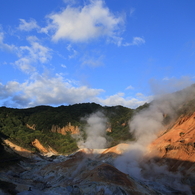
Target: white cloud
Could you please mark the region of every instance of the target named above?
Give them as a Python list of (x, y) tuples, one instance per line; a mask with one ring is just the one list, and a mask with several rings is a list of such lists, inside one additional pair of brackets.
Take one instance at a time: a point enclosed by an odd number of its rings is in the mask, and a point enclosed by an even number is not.
[(135, 12), (135, 8), (131, 7), (133, 8), (130, 8), (130, 15), (131, 17), (134, 13)]
[(3, 32), (0, 32), (0, 49), (4, 51), (13, 52), (17, 50), (17, 47), (15, 45), (11, 45), (4, 43), (4, 36)]
[(33, 72), (37, 69), (29, 64), (31, 64), (31, 60), (27, 58), (23, 57), (13, 63), (23, 72), (28, 73)]
[(41, 27), (39, 27), (34, 19), (30, 19), (30, 21), (29, 22), (25, 22), (27, 21), (23, 19), (19, 19), (20, 21), (20, 23), (18, 29), (22, 31), (30, 31), (34, 29), (38, 29)]
[(14, 81), (11, 81), (9, 82), (5, 85), (4, 86), (1, 82), (0, 85), (0, 99), (4, 99), (7, 98), (14, 93), (18, 91), (20, 87), (19, 88), (19, 83)]
[(74, 49), (73, 48), (71, 44), (68, 44), (66, 48), (69, 52), (73, 52), (71, 53), (73, 54), (68, 56), (70, 60), (71, 59), (73, 58), (77, 55), (77, 51)]
[(145, 44), (145, 40), (143, 38), (139, 37), (133, 37), (133, 41), (130, 43), (124, 43), (123, 46), (131, 46), (135, 45), (138, 46), (144, 44)]
[(112, 106), (120, 105), (132, 108), (135, 108), (151, 100), (151, 97), (144, 97), (144, 96), (136, 98), (124, 98), (124, 93), (119, 93), (106, 98), (106, 99), (101, 98), (97, 97), (105, 90), (99, 89), (95, 89), (84, 86), (75, 85), (75, 83), (70, 80), (64, 79), (62, 76), (58, 75), (55, 77), (50, 77), (46, 74), (40, 75), (35, 73), (29, 80), (23, 83), (19, 83), (15, 81), (11, 81), (4, 85), (0, 83), (0, 97), (3, 101), (5, 106), (20, 107), (31, 107), (39, 105), (56, 105), (56, 106), (64, 104), (71, 104), (87, 102), (95, 102), (101, 104), (101, 105)]
[(72, 4), (76, 4), (76, 0), (62, 0), (65, 2), (63, 3), (65, 3), (74, 5)]
[(142, 38), (138, 37), (134, 37), (133, 40), (132, 44), (135, 45), (140, 45), (145, 43), (145, 40)]
[(167, 81), (171, 79), (169, 77), (165, 77), (164, 76), (163, 81)]
[(44, 63), (48, 62), (49, 59), (51, 59), (51, 49), (40, 44), (38, 39), (36, 37), (32, 36), (31, 36), (26, 39), (30, 42), (30, 46), (22, 46), (18, 47), (17, 52), (18, 50), (17, 54), (19, 58), (14, 64), (21, 70), (24, 72), (28, 73), (36, 70), (35, 65), (38, 61), (40, 63)]
[(42, 32), (48, 33), (49, 29), (53, 31), (51, 32), (55, 32), (52, 38), (55, 41), (59, 41), (57, 40), (64, 39), (69, 40), (75, 42), (84, 42), (96, 38), (103, 36), (109, 37), (118, 43), (119, 39), (118, 34), (121, 30), (119, 27), (123, 22), (123, 17), (118, 17), (111, 13), (109, 9), (102, 4), (104, 4), (102, 0), (97, 0), (95, 1), (90, 1), (90, 4), (83, 6), (85, 7), (74, 8), (76, 7), (67, 6), (62, 12), (49, 15), (48, 18), (51, 19), (51, 23), (47, 27), (42, 29)]
[(20, 58), (13, 63), (12, 64), (16, 65), (20, 70), (26, 73), (28, 73), (36, 70), (36, 68), (34, 67), (36, 63), (44, 63), (48, 62), (49, 59), (51, 59), (51, 49), (40, 44), (38, 38), (34, 36), (29, 36), (27, 39), (27, 40), (30, 44), (30, 46), (22, 46), (18, 47), (14, 45), (11, 45), (4, 43), (4, 35), (1, 31), (0, 34), (0, 49), (4, 51), (13, 52)]
[(64, 80), (61, 76), (50, 78), (45, 75), (40, 75), (36, 74), (29, 80), (23, 83), (14, 82), (10, 82), (5, 85), (0, 83), (0, 98), (4, 99), (10, 97), (9, 104), (15, 107), (29, 107), (39, 105), (52, 105), (71, 104), (85, 102), (89, 101), (103, 91), (102, 89), (93, 89), (86, 86), (75, 86), (68, 80)]
[(141, 93), (136, 93), (136, 96), (139, 97), (143, 97), (145, 96)]
[(82, 61), (82, 66), (83, 66), (95, 67), (93, 68), (101, 66), (104, 64), (103, 61), (104, 56), (100, 55), (99, 57), (93, 56), (85, 56), (81, 59)]
[(66, 68), (67, 68), (67, 66), (63, 64), (61, 64), (61, 67)]
[(153, 97), (146, 97), (142, 96), (141, 98), (137, 97), (139, 98), (124, 98), (124, 93), (120, 93), (113, 95), (106, 98), (107, 99), (97, 98), (96, 101), (97, 103), (102, 104), (108, 106), (110, 106), (121, 105), (126, 107), (135, 108), (139, 106), (145, 104), (143, 103), (150, 102), (152, 98)]
[(132, 87), (131, 85), (127, 87), (126, 90), (130, 90), (135, 88), (133, 87)]

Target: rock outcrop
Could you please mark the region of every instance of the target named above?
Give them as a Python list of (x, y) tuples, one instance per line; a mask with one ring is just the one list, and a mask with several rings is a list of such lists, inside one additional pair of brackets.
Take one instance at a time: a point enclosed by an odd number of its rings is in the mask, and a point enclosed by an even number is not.
[(57, 125), (52, 125), (51, 131), (57, 133), (61, 133), (59, 134), (66, 135), (67, 133), (68, 132), (69, 132), (74, 135), (75, 134), (80, 134), (79, 127), (77, 126), (70, 125), (72, 124), (70, 123), (66, 126), (62, 127), (62, 128)]
[(162, 135), (157, 138), (150, 146), (150, 150), (154, 152), (155, 150), (156, 152), (156, 156), (160, 158), (169, 158), (182, 161), (186, 161), (195, 162), (195, 113), (191, 114), (193, 115), (187, 116), (183, 116), (179, 117), (175, 124)]
[(39, 152), (45, 155), (49, 156), (53, 155), (57, 155), (59, 153), (50, 147), (51, 146), (45, 147), (43, 146), (38, 139), (35, 139), (32, 143), (33, 146), (39, 150)]
[(4, 139), (3, 142), (15, 152), (20, 155), (24, 157), (31, 157), (32, 155), (32, 151), (26, 149), (17, 145), (6, 139)]
[(36, 125), (34, 124), (32, 125), (26, 124), (26, 127), (33, 130), (36, 130)]

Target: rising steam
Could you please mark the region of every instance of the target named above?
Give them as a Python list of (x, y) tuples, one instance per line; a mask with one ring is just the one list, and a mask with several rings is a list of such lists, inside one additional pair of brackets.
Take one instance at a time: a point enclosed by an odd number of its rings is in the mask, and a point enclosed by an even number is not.
[(84, 120), (88, 123), (87, 124), (85, 127), (85, 131), (87, 135), (87, 137), (85, 141), (81, 140), (78, 144), (80, 148), (98, 149), (103, 149), (107, 147), (106, 133), (107, 123), (107, 119), (104, 114), (100, 112), (98, 112), (91, 114), (88, 118), (82, 119)]
[(179, 189), (188, 193), (191, 194), (189, 187), (181, 183), (181, 176), (169, 172), (166, 166), (158, 166), (157, 164), (153, 163), (147, 166), (144, 162), (144, 157), (147, 152), (147, 146), (157, 137), (158, 133), (164, 129), (163, 121), (164, 121), (166, 115), (173, 119), (176, 115), (175, 112), (176, 108), (177, 108), (194, 97), (195, 95), (195, 84), (183, 90), (172, 94), (167, 94), (160, 97), (158, 95), (154, 100), (147, 109), (145, 109), (134, 115), (132, 119), (129, 123), (130, 132), (134, 134), (136, 141), (131, 143), (130, 142), (129, 150), (122, 155), (117, 158), (114, 163), (115, 167), (121, 171), (130, 175), (131, 176), (141, 180), (146, 180), (146, 178), (152, 181), (157, 180), (161, 183), (167, 183), (166, 177), (170, 179), (169, 183), (166, 184), (169, 186), (181, 186), (174, 189)]

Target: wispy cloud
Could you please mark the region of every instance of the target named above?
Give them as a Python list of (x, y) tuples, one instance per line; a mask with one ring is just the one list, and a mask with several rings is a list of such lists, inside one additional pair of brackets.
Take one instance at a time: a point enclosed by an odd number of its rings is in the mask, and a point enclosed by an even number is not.
[(0, 49), (4, 51), (12, 52), (17, 51), (17, 47), (14, 45), (13, 44), (11, 45), (4, 43), (4, 33), (2, 32), (0, 32)]
[(61, 64), (61, 67), (66, 68), (67, 68), (67, 66), (63, 64)]
[(126, 87), (126, 90), (130, 90), (134, 89), (134, 87), (130, 85), (131, 86)]
[(22, 31), (30, 31), (34, 29), (40, 29), (40, 28), (37, 24), (37, 23), (34, 19), (30, 19), (30, 20), (28, 23), (27, 21), (23, 19), (19, 19), (20, 21), (20, 23), (18, 29)]
[(145, 44), (145, 40), (143, 38), (139, 37), (133, 37), (133, 41), (130, 43), (124, 43), (123, 46), (131, 46), (135, 45), (138, 46), (144, 44)]
[(18, 60), (13, 63), (22, 71), (28, 73), (36, 70), (35, 65), (38, 61), (40, 63), (44, 63), (48, 62), (49, 59), (51, 59), (51, 49), (40, 44), (38, 39), (36, 37), (32, 36), (31, 36), (27, 38), (27, 39), (30, 44), (30, 46), (22, 46), (18, 47), (17, 52), (18, 50), (17, 54), (19, 58)]
[(46, 32), (47, 34), (50, 30), (55, 33), (52, 36), (53, 41), (58, 41), (61, 39), (63, 39), (75, 42), (84, 42), (100, 37), (104, 36), (118, 41), (118, 33), (122, 30), (119, 28), (123, 22), (123, 16), (116, 16), (112, 13), (110, 11), (104, 4), (103, 0), (97, 0), (95, 1), (90, 1), (89, 4), (79, 8), (68, 6), (62, 11), (58, 13), (53, 13), (48, 16), (50, 22), (48, 26), (44, 28), (42, 28), (42, 32)]
[(72, 55), (67, 56), (71, 59), (73, 58), (77, 55), (77, 51), (73, 48), (71, 44), (68, 44), (66, 48), (69, 52), (72, 52)]
[(104, 56), (102, 55), (98, 56), (100, 57), (94, 56), (85, 55), (81, 60), (82, 62), (82, 66), (87, 66), (95, 68), (96, 67), (102, 66), (104, 64), (103, 62)]
[(27, 57), (21, 57), (21, 58), (14, 62), (13, 64), (17, 66), (22, 72), (28, 73), (36, 71), (36, 68), (31, 65), (31, 59), (30, 59)]
[(69, 5), (72, 4), (70, 5), (76, 4), (76, 0), (63, 0), (63, 2), (69, 4)]
[(131, 7), (133, 8), (130, 8), (130, 15), (131, 17), (134, 13), (135, 12), (135, 8)]

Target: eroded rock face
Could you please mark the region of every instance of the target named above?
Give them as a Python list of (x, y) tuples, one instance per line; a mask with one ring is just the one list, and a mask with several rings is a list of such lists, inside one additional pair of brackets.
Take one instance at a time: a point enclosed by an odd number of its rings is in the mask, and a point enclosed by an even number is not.
[(66, 135), (67, 133), (68, 132), (69, 132), (74, 135), (74, 134), (78, 135), (76, 134), (80, 134), (80, 132), (78, 126), (72, 126), (70, 122), (68, 125), (61, 128), (57, 125), (52, 125), (51, 131), (57, 133), (61, 133), (59, 134)]
[(32, 125), (26, 124), (26, 127), (33, 130), (36, 130), (36, 125), (34, 124)]
[(31, 157), (32, 155), (32, 151), (26, 149), (17, 145), (6, 139), (2, 141), (14, 151), (18, 154), (24, 157)]
[(182, 182), (186, 184), (190, 189), (188, 194), (195, 194), (195, 137), (195, 113), (188, 116), (182, 116), (178, 118), (174, 125), (152, 142), (149, 147), (150, 155), (152, 154), (154, 160), (158, 165), (162, 166), (166, 166), (169, 171), (177, 175), (182, 178)]
[(166, 132), (155, 140), (150, 146), (150, 150), (154, 152), (155, 150), (156, 152), (156, 156), (162, 158), (169, 158), (178, 160), (185, 161), (195, 162), (195, 113), (189, 116), (181, 116), (172, 127)]
[(53, 155), (57, 155), (59, 153), (50, 147), (47, 147), (47, 148), (42, 145), (38, 139), (35, 139), (32, 143), (32, 145), (40, 151), (40, 153), (45, 154), (49, 155), (47, 156), (51, 155), (49, 156)]
[(50, 151), (40, 143), (38, 139), (35, 139), (32, 143), (32, 145), (38, 149), (41, 153), (47, 153)]

